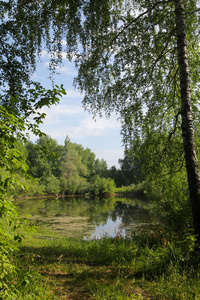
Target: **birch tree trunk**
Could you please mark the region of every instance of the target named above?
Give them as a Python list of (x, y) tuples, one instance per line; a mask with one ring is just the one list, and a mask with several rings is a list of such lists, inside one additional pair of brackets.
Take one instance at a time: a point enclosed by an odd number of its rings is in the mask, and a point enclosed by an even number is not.
[(185, 18), (185, 13), (183, 0), (174, 0), (175, 5), (176, 25), (177, 42), (178, 58), (180, 77), (181, 101), (182, 132), (182, 134), (184, 149), (186, 165), (190, 196), (193, 219), (194, 233), (197, 238), (197, 242), (200, 243), (200, 178), (199, 173), (198, 162), (196, 152), (195, 141), (194, 136), (193, 117), (191, 99), (190, 77), (189, 66), (187, 51), (186, 33)]

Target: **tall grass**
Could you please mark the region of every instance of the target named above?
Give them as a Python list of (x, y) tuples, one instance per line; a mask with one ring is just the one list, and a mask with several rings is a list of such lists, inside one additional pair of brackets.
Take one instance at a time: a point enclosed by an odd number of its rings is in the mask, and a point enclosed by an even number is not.
[[(44, 240), (42, 234), (29, 233), (26, 239), (21, 243), (20, 252), (16, 252), (15, 257), (16, 267), (20, 269), (20, 276), (9, 279), (16, 288), (13, 295), (9, 295), (8, 299), (117, 299), (121, 300), (132, 299), (200, 299), (200, 263), (198, 250), (194, 246), (195, 238), (189, 235), (184, 236), (182, 240), (178, 240), (174, 237), (172, 238), (159, 227), (148, 233), (141, 232), (129, 239), (123, 239), (119, 233), (114, 239), (105, 237), (100, 240), (84, 240), (72, 238), (56, 237), (49, 234)], [(6, 299), (6, 297), (0, 297), (0, 299)]]

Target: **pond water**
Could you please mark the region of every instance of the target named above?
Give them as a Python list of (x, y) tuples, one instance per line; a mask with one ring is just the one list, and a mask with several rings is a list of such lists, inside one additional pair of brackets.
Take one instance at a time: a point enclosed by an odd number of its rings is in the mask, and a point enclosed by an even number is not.
[(100, 238), (105, 235), (110, 237), (121, 236), (131, 236), (134, 232), (136, 233), (142, 229), (148, 228), (152, 223), (148, 208), (148, 201), (137, 199), (121, 198), (115, 197), (103, 199), (98, 199), (92, 198), (90, 199), (66, 197), (67, 198), (51, 198), (29, 199), (21, 199), (14, 202), (21, 216), (28, 216), (31, 224), (36, 226), (40, 229), (45, 229), (52, 233), (53, 232), (57, 235), (79, 237), (86, 239)]

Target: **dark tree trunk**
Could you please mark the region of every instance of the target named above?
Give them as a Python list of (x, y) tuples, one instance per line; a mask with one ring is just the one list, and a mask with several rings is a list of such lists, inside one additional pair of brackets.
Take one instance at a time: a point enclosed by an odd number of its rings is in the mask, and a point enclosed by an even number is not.
[(183, 0), (174, 0), (175, 6), (176, 24), (177, 42), (178, 58), (180, 77), (181, 101), (182, 132), (183, 141), (185, 157), (187, 173), (191, 204), (193, 218), (194, 234), (196, 235), (198, 243), (200, 243), (200, 178), (199, 173), (198, 162), (196, 152), (194, 135), (193, 118), (191, 99), (190, 76), (188, 59), (187, 50), (186, 33), (185, 20), (185, 13)]

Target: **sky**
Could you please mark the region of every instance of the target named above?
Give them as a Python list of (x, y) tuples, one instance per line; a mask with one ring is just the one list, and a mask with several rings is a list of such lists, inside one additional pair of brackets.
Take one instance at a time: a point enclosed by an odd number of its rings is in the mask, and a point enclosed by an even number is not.
[[(43, 108), (42, 111), (46, 113), (46, 117), (43, 123), (40, 127), (40, 129), (54, 139), (62, 146), (67, 135), (69, 137), (71, 142), (81, 144), (84, 148), (88, 148), (95, 153), (96, 158), (103, 159), (107, 162), (109, 168), (114, 165), (119, 168), (118, 159), (123, 158), (124, 150), (122, 142), (122, 137), (120, 133), (121, 129), (120, 121), (117, 120), (117, 116), (113, 114), (108, 120), (106, 117), (98, 117), (94, 120), (93, 116), (83, 109), (81, 102), (83, 97), (73, 86), (73, 80), (77, 73), (73, 62), (70, 62), (65, 59), (63, 61), (63, 66), (57, 70), (60, 74), (54, 76), (55, 80), (55, 84), (59, 85), (63, 84), (67, 94), (61, 98), (60, 103), (49, 108)], [(48, 65), (50, 59), (48, 54), (43, 50), (40, 61), (38, 61), (36, 71), (33, 76), (34, 80), (39, 82), (46, 88), (51, 88), (51, 81), (48, 79), (49, 75)], [(33, 142), (35, 142), (37, 138), (32, 135), (30, 137)]]

